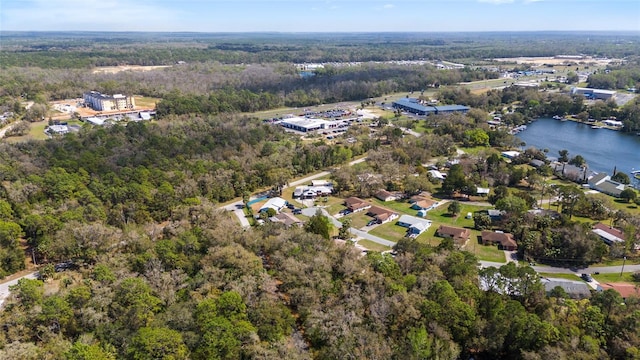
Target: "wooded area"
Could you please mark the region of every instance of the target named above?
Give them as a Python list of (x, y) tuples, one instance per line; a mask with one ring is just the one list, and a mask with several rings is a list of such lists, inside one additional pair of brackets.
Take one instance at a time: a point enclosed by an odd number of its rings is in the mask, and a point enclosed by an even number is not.
[[(430, 65), (366, 64), (351, 67), (327, 66), (310, 78), (301, 78), (292, 62), (484, 57), (522, 55), (540, 56), (572, 51), (619, 57), (638, 53), (634, 46), (620, 47), (607, 35), (594, 36), (594, 43), (581, 42), (580, 37), (543, 34), (538, 38), (502, 36), (486, 39), (458, 33), (439, 37), (383, 35), (373, 43), (368, 35), (334, 37), (321, 48), (304, 35), (264, 35), (249, 39), (226, 35), (200, 38), (197, 34), (123, 35), (104, 40), (95, 34), (70, 40), (57, 34), (32, 42), (15, 33), (0, 53), (0, 105), (28, 121), (40, 121), (48, 100), (77, 97), (86, 89), (159, 97), (157, 121), (100, 127), (84, 126), (78, 131), (44, 141), (0, 142), (0, 277), (25, 269), (25, 254), (41, 265), (38, 279), (20, 279), (0, 312), (0, 359), (406, 359), (640, 359), (640, 299), (624, 299), (614, 290), (594, 292), (589, 299), (573, 299), (561, 287), (547, 293), (538, 274), (525, 263), (530, 259), (552, 264), (586, 265), (632, 252), (640, 219), (622, 210), (611, 215), (612, 203), (584, 193), (575, 186), (552, 186), (543, 180), (554, 172), (549, 165), (527, 167), (531, 160), (547, 160), (545, 151), (530, 149), (508, 162), (493, 148), (508, 149), (520, 145), (506, 130), (488, 127), (489, 112), (498, 111), (506, 125), (518, 125), (542, 115), (569, 114), (599, 118), (617, 116), (631, 132), (640, 130), (640, 103), (634, 100), (622, 108), (602, 101), (587, 107), (582, 97), (514, 87), (479, 92), (442, 86), (495, 77), (495, 72), (472, 68), (439, 70)], [(333, 241), (327, 220), (311, 217), (309, 226), (288, 228), (276, 222), (242, 229), (230, 213), (220, 209), (221, 203), (268, 189), (280, 190), (294, 178), (329, 169), (338, 195), (367, 197), (381, 189), (412, 194), (430, 190), (446, 197), (471, 195), (480, 185), (494, 188), (488, 201), (504, 214), (498, 225), (516, 237), (523, 265), (479, 269), (476, 256), (444, 238), (435, 247), (405, 236), (390, 253), (368, 252), (365, 256), (352, 245)], [(439, 89), (435, 96), (443, 103), (473, 106), (467, 114), (433, 115), (424, 120), (402, 118), (401, 114), (349, 127), (344, 136), (355, 141), (335, 143), (320, 137), (304, 139), (242, 112), (352, 100), (363, 101), (397, 91), (421, 93), (425, 89)], [(590, 231), (592, 224), (574, 220), (578, 216), (609, 220), (623, 228), (628, 239), (622, 245), (608, 247)], [(88, 67), (111, 64), (174, 64), (177, 60), (189, 63), (156, 71), (91, 74)], [(439, 165), (456, 153), (457, 147), (481, 147), (450, 166), (442, 183), (428, 176), (424, 164), (431, 161)], [(538, 201), (532, 196), (558, 196), (557, 216), (533, 216), (526, 212)], [(637, 80), (636, 63), (629, 61), (610, 76)], [(475, 231), (493, 226), (487, 214), (474, 216)], [(367, 154), (367, 160), (353, 166), (345, 165), (355, 157)], [(402, 128), (423, 128), (419, 136), (408, 136)], [(581, 163), (577, 153), (565, 163)], [(35, 102), (28, 111), (22, 103)]]

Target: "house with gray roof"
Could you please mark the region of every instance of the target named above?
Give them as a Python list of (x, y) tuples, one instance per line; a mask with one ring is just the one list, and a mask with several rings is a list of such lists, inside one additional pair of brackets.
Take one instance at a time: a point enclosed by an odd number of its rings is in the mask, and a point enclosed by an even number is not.
[(598, 223), (593, 228), (592, 232), (599, 236), (606, 244), (611, 245), (615, 243), (624, 243), (624, 232), (620, 230), (606, 225), (602, 223)]
[(624, 191), (626, 187), (624, 184), (611, 180), (611, 176), (605, 173), (599, 173), (588, 179), (588, 183), (591, 189), (593, 189), (603, 193), (609, 195), (616, 197), (620, 197), (620, 194)]
[(591, 293), (590, 289), (587, 284), (581, 281), (576, 281), (561, 279), (545, 278), (540, 281), (544, 285), (546, 293), (549, 294), (554, 288), (558, 286), (562, 288), (571, 298), (578, 299), (591, 298)]
[(431, 226), (432, 222), (429, 220), (424, 219), (408, 215), (402, 215), (398, 220), (397, 225), (407, 228), (409, 233), (418, 235), (423, 233), (425, 231)]

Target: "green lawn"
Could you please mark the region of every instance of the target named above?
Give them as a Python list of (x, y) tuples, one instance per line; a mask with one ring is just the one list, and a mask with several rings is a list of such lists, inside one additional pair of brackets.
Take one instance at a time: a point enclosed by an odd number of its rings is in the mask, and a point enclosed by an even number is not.
[(134, 99), (136, 107), (155, 108), (156, 103), (157, 103), (161, 100), (160, 98), (146, 97), (134, 97)]
[[(354, 229), (359, 229), (365, 226), (370, 220), (374, 219), (366, 215), (366, 211), (362, 211), (360, 212), (350, 214), (345, 217), (351, 220), (351, 227), (356, 228)], [(342, 218), (337, 220), (342, 220)]]
[(369, 232), (371, 234), (388, 240), (397, 242), (405, 236), (407, 232), (407, 229), (398, 225), (396, 225), (397, 221), (391, 221), (391, 222), (384, 224), (378, 226)]
[(592, 277), (599, 282), (607, 283), (622, 282), (634, 283), (632, 276), (633, 272), (624, 272), (620, 277), (620, 273), (616, 273), (598, 274), (599, 275), (592, 274)]
[(329, 214), (334, 215), (338, 214), (340, 211), (346, 209), (346, 205), (345, 207), (344, 202), (343, 200), (341, 203), (333, 203), (326, 208), (326, 210)]
[(358, 245), (360, 245), (369, 250), (381, 252), (386, 251), (391, 249), (391, 247), (385, 246), (369, 240), (362, 239), (357, 242)]
[(622, 259), (613, 259), (605, 260), (600, 263), (592, 264), (589, 266), (594, 267), (615, 266), (622, 266), (623, 264), (627, 265), (634, 264), (639, 264), (640, 262), (640, 258), (633, 258), (627, 257), (626, 261)]
[(374, 205), (394, 210), (400, 214), (406, 214), (416, 216), (417, 211), (410, 208), (411, 204), (406, 201), (389, 201), (385, 202), (380, 200), (376, 198), (372, 198), (368, 200)]
[(448, 208), (449, 204), (445, 203), (437, 208), (432, 210), (427, 213), (427, 218), (431, 220), (435, 223), (451, 225), (459, 227), (464, 227), (473, 228), (474, 224), (473, 219), (466, 219), (466, 214), (470, 212), (473, 213), (477, 211), (490, 209), (492, 207), (483, 207), (472, 205), (467, 205), (461, 202), (461, 211), (459, 215), (453, 218), (448, 212)]
[(468, 244), (465, 249), (466, 250), (472, 253), (474, 253), (479, 260), (497, 262), (502, 263), (506, 263), (505, 253), (496, 246), (487, 246), (477, 243), (477, 241), (472, 243), (473, 239), (470, 239)]
[(553, 273), (550, 273), (540, 272), (539, 275), (546, 278), (557, 278), (570, 280), (577, 281), (581, 281), (585, 281), (580, 278), (581, 277), (574, 274)]
[(494, 153), (498, 153), (498, 151), (497, 150), (490, 147), (482, 146), (477, 146), (475, 147), (461, 147), (461, 150), (468, 154), (472, 155), (476, 155), (482, 151), (484, 151), (488, 154)]

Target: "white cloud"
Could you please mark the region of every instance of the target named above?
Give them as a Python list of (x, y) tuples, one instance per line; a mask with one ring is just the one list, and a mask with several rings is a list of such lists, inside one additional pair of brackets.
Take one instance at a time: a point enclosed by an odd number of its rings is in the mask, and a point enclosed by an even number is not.
[(385, 9), (390, 9), (395, 7), (395, 5), (391, 4), (386, 4), (382, 7)]

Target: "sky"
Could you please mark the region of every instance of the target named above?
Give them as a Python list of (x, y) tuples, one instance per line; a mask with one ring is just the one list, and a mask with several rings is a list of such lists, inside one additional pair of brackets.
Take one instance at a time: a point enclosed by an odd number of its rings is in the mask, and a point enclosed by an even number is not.
[(635, 0), (0, 0), (0, 31), (108, 31), (215, 32), (456, 32), (481, 31), (640, 31), (640, 0)]

